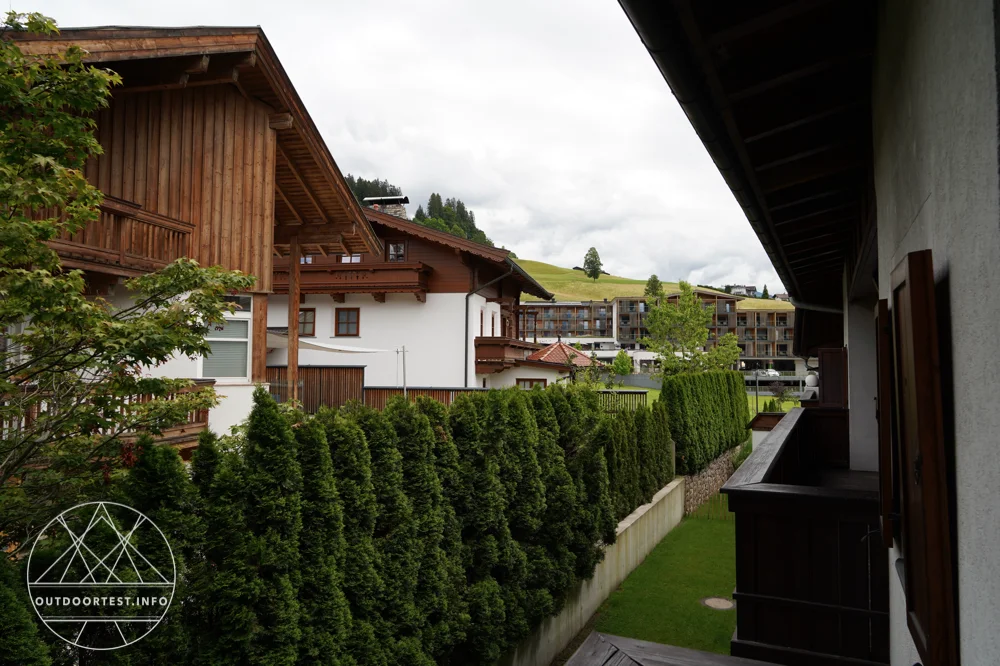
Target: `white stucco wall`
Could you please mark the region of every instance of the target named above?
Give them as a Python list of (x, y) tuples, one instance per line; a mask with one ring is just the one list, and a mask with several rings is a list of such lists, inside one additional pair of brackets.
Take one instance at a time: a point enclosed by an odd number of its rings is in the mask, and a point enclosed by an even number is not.
[[(946, 432), (946, 441), (954, 442), (957, 506), (959, 643), (962, 664), (1000, 664), (1000, 575), (1000, 500), (995, 490), (1000, 461), (1000, 414), (996, 398), (1000, 373), (996, 326), (1000, 318), (1000, 196), (998, 189), (998, 161), (996, 65), (993, 3), (988, 0), (893, 0), (882, 6), (873, 85), (873, 129), (878, 222), (879, 290), (882, 298), (890, 295), (890, 273), (908, 252), (929, 248), (933, 251), (941, 336), (945, 343), (950, 338), (951, 352), (943, 357), (943, 399), (954, 408), (954, 433)], [(898, 581), (894, 581), (891, 615), (891, 664), (910, 666), (917, 659), (906, 627)], [(890, 565), (899, 553), (890, 553)]]
[[(227, 434), (231, 427), (240, 423), (247, 418), (252, 407), (252, 393), (255, 385), (250, 381), (251, 364), (248, 357), (247, 377), (216, 379), (216, 391), (219, 397), (219, 404), (209, 411), (209, 427), (218, 434)], [(145, 377), (203, 378), (201, 357), (175, 356), (159, 366), (144, 368)], [(106, 298), (116, 308), (126, 308), (135, 304), (132, 295), (122, 284), (115, 286)], [(248, 327), (249, 342), (248, 351), (252, 350), (253, 336), (252, 322)]]
[(527, 365), (508, 369), (498, 373), (477, 376), (477, 382), (475, 386), (483, 387), (483, 379), (487, 380), (485, 388), (504, 388), (517, 385), (517, 379), (545, 379), (549, 386), (569, 376), (568, 372), (560, 370)]
[[(406, 346), (406, 381), (409, 386), (465, 387), (465, 353), (469, 354), (468, 373), (470, 387), (480, 385), (475, 383), (474, 338), (480, 334), (480, 309), (484, 312), (484, 330), (489, 336), (491, 315), (497, 316), (497, 335), (499, 335), (499, 305), (474, 294), (469, 300), (469, 318), (465, 326), (465, 293), (430, 293), (422, 303), (411, 294), (387, 294), (384, 303), (375, 302), (371, 295), (347, 295), (344, 303), (335, 303), (329, 295), (307, 295), (300, 307), (316, 309), (315, 342), (385, 350), (374, 354), (346, 354), (300, 349), (299, 362), (301, 366), (365, 366), (365, 386), (402, 386), (402, 355), (396, 351)], [(359, 308), (359, 335), (355, 337), (338, 337), (334, 335), (334, 317), (336, 307)], [(287, 295), (273, 295), (269, 298), (268, 326), (287, 326)], [(287, 364), (287, 349), (276, 349), (268, 353), (267, 364), (282, 366)]]

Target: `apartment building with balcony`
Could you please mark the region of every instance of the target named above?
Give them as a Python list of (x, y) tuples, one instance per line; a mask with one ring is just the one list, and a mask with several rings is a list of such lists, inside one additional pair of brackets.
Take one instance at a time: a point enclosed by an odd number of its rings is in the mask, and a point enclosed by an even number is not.
[[(643, 297), (617, 297), (611, 300), (575, 302), (533, 302), (524, 304), (521, 310), (519, 328), (523, 339), (548, 344), (557, 340), (579, 345), (588, 352), (593, 350), (601, 361), (612, 359), (619, 349), (626, 349), (636, 360), (637, 369), (649, 369), (654, 355), (645, 351), (642, 341), (648, 334), (645, 324), (650, 305)], [(721, 337), (729, 333), (736, 335), (741, 352), (741, 368), (747, 370), (768, 368), (801, 374), (806, 373), (806, 362), (792, 353), (795, 325), (794, 307), (786, 302), (743, 297), (695, 288), (704, 308), (712, 311), (706, 348), (712, 348)], [(678, 293), (667, 294), (667, 302), (676, 302)]]

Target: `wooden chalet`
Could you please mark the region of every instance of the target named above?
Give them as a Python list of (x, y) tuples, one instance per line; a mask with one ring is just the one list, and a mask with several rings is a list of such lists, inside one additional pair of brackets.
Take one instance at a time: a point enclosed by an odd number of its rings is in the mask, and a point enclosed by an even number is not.
[(795, 310), (795, 354), (819, 357), (819, 393), (782, 418), (724, 488), (736, 517), (737, 628), (730, 645), (733, 655), (789, 665), (957, 666), (1000, 663), (996, 626), (1000, 619), (1000, 537), (995, 486), (1000, 454), (995, 442), (1000, 420), (993, 406), (1000, 378), (993, 323), (1000, 317), (1000, 202), (998, 117), (1000, 54), (996, 3), (974, 0), (841, 1), (619, 0), (624, 11), (734, 194), (784, 283)]
[[(357, 395), (362, 388), (396, 389), (402, 382), (397, 351), (407, 349), (408, 385), (430, 389), (452, 389), (480, 386), (487, 357), (523, 357), (543, 347), (519, 340), (519, 314), (523, 292), (542, 299), (552, 296), (511, 259), (509, 251), (477, 243), (366, 207), (365, 214), (383, 252), (325, 253), (316, 248), (295, 262), (285, 255), (274, 259), (274, 294), (300, 304), (305, 329), (299, 331), (319, 345), (330, 344), (331, 352), (305, 351), (299, 363), (310, 366), (311, 380), (301, 386), (307, 404), (319, 404), (314, 397), (323, 393), (326, 404), (340, 404), (341, 396)], [(277, 384), (288, 383), (282, 352), (276, 349), (268, 364)], [(334, 346), (342, 343), (380, 351), (363, 356), (338, 355)], [(288, 320), (273, 316), (272, 326), (282, 327)], [(364, 364), (363, 374), (358, 375), (357, 363)], [(349, 389), (322, 388), (350, 385)]]
[[(95, 286), (157, 269), (181, 257), (244, 272), (257, 278), (250, 298), (249, 366), (243, 384), (266, 381), (266, 319), (276, 257), (287, 263), (308, 252), (324, 255), (363, 253), (381, 257), (382, 247), (261, 28), (139, 28), (103, 27), (65, 30), (53, 37), (14, 33), (22, 50), (30, 55), (62, 52), (72, 43), (88, 51), (87, 62), (120, 73), (124, 84), (114, 89), (109, 108), (97, 114), (97, 133), (105, 154), (87, 164), (86, 175), (106, 196), (99, 220), (78, 233), (52, 242), (66, 266), (84, 269)], [(297, 346), (298, 299), (289, 302), (291, 329), (289, 347)], [(297, 353), (290, 354), (289, 376), (297, 375)], [(292, 271), (292, 289), (298, 293), (298, 271)]]

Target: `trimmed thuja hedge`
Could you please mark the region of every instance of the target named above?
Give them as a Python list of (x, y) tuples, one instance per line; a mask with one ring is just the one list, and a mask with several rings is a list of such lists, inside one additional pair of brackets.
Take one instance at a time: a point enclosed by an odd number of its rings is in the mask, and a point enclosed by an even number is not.
[[(424, 397), (413, 403), (397, 397), (381, 412), (356, 404), (310, 416), (278, 406), (262, 387), (254, 393), (254, 409), (240, 434), (221, 438), (205, 432), (187, 472), (175, 450), (143, 441), (136, 466), (110, 483), (110, 495), (142, 510), (168, 534), (177, 561), (178, 595), (165, 621), (151, 636), (115, 653), (116, 664), (326, 664), (336, 666), (431, 666), (435, 664), (492, 664), (547, 617), (559, 611), (573, 583), (591, 577), (607, 543), (613, 543), (618, 520), (648, 499), (674, 476), (667, 408), (662, 403), (615, 415), (604, 413), (593, 390), (552, 387), (530, 391), (512, 389), (460, 396), (449, 408)], [(21, 663), (70, 664), (89, 660), (36, 627), (11, 562), (0, 570), (0, 598), (17, 609), (0, 612), (12, 630), (0, 642)]]
[(666, 378), (663, 383), (661, 398), (669, 411), (670, 428), (676, 447), (677, 472), (684, 475), (698, 473), (723, 453), (744, 442), (750, 434), (747, 428), (750, 419), (744, 379), (740, 372), (720, 370), (701, 373), (685, 373)]
[[(172, 544), (178, 567), (178, 595), (165, 621), (150, 637), (115, 653), (115, 664), (323, 664), (337, 666), (412, 666), (492, 664), (548, 616), (561, 610), (568, 590), (579, 580), (591, 577), (607, 543), (615, 541), (617, 520), (650, 498), (673, 477), (668, 411), (663, 403), (615, 415), (604, 413), (594, 391), (552, 386), (528, 392), (514, 389), (460, 396), (450, 408), (423, 397), (412, 403), (397, 397), (381, 412), (356, 404), (310, 416), (278, 406), (264, 388), (256, 389), (252, 414), (239, 434), (220, 438), (206, 432), (187, 472), (175, 450), (143, 441), (136, 466), (110, 483), (110, 495), (141, 509), (165, 531)], [(0, 622), (13, 631), (0, 638), (0, 648), (21, 663), (64, 664), (90, 662), (35, 625), (13, 563), (0, 563), (0, 599), (15, 609), (0, 611)]]

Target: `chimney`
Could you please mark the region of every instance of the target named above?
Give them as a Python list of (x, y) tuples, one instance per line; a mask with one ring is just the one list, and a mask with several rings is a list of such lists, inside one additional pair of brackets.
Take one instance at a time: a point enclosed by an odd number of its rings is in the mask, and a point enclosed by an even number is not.
[(409, 220), (404, 204), (409, 204), (409, 198), (403, 195), (393, 195), (387, 196), (367, 197), (363, 199), (361, 203), (365, 206), (377, 211), (397, 217), (405, 220)]

